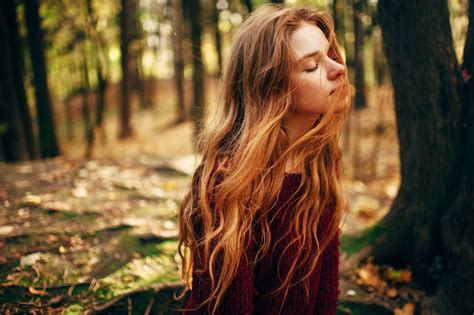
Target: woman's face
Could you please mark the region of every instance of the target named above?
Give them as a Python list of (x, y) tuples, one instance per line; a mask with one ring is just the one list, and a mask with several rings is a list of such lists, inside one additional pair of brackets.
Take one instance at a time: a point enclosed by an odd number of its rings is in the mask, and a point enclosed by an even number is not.
[[(345, 66), (335, 61), (327, 39), (319, 27), (304, 21), (291, 35), (290, 38), (290, 45), (297, 57), (297, 66), (291, 71), (289, 79), (291, 88), (294, 89), (292, 96), (295, 113), (295, 115), (316, 116), (326, 113), (332, 93), (341, 82), (345, 70)], [(334, 112), (340, 112), (343, 108), (344, 104), (337, 104)]]

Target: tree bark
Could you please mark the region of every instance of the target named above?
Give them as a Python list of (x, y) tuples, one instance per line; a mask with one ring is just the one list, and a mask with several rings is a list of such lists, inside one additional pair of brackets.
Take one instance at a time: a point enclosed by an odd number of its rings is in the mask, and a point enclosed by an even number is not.
[(173, 17), (172, 15), (174, 32), (172, 41), (173, 45), (174, 55), (174, 76), (176, 93), (177, 107), (177, 117), (176, 122), (179, 123), (185, 121), (187, 117), (186, 112), (185, 106), (184, 91), (184, 68), (183, 47), (182, 42), (183, 40), (182, 23), (183, 12), (182, 7), (182, 0), (170, 0), (173, 8)]
[[(391, 71), (400, 146), (401, 174), (401, 187), (389, 213), (379, 223), (383, 230), (371, 253), (376, 263), (389, 263), (396, 266), (411, 266), (415, 282), (426, 290), (429, 297), (425, 305), (427, 314), (463, 314), (472, 313), (474, 309), (474, 288), (468, 284), (474, 279), (474, 240), (473, 204), (474, 198), (474, 159), (473, 98), (468, 96), (473, 94), (472, 79), (463, 83), (453, 46), (447, 0), (396, 1), (379, 0), (378, 8), (387, 59)], [(472, 42), (467, 42), (465, 57), (465, 70), (472, 71)], [(470, 0), (470, 25), (467, 38), (473, 38), (472, 21), (472, 0)]]
[(360, 17), (363, 12), (363, 5), (362, 0), (352, 0), (353, 8), (353, 20), (355, 40), (354, 41), (355, 69), (355, 87), (356, 91), (355, 96), (355, 101), (354, 105), (356, 110), (358, 110), (366, 107), (365, 79), (364, 70), (364, 48), (365, 30)]
[(217, 8), (217, 0), (214, 0), (211, 2), (212, 6), (212, 23), (214, 31), (215, 41), (215, 45), (218, 58), (218, 68), (217, 77), (220, 77), (222, 70), (223, 63), (222, 58), (222, 44), (221, 35), (219, 29), (219, 11)]
[(120, 116), (120, 131), (119, 138), (123, 139), (132, 136), (132, 130), (130, 122), (131, 111), (130, 110), (130, 95), (129, 60), (129, 54), (128, 52), (130, 40), (128, 29), (129, 21), (130, 16), (128, 12), (133, 1), (121, 0), (120, 26), (121, 26), (120, 36), (121, 58), (122, 79), (121, 84)]
[(23, 53), (23, 47), (21, 39), (18, 32), (18, 26), (16, 14), (16, 9), (14, 0), (4, 0), (6, 20), (10, 34), (9, 35), (9, 43), (12, 52), (11, 56), (12, 60), (13, 75), (13, 79), (15, 86), (15, 90), (21, 122), (30, 160), (31, 159), (39, 158), (38, 146), (34, 133), (34, 126), (28, 105), (23, 77), (24, 72)]
[(197, 151), (201, 151), (197, 146), (197, 141), (202, 129), (204, 106), (204, 88), (203, 69), (201, 49), (201, 34), (202, 30), (201, 19), (201, 6), (200, 1), (189, 0), (185, 0), (186, 5), (189, 7), (189, 17), (191, 29), (192, 52), (193, 58), (193, 89), (194, 103), (191, 109), (190, 113), (194, 123), (194, 143)]
[(247, 9), (248, 13), (251, 13), (253, 10), (252, 0), (243, 0), (243, 2)]
[(42, 33), (40, 19), (38, 10), (39, 6), (37, 0), (25, 0), (25, 14), (28, 33), (28, 40), (31, 58), (33, 73), (33, 79), (35, 90), (37, 119), (39, 135), (40, 154), (42, 158), (51, 157), (59, 156), (59, 149), (57, 140), (53, 114), (47, 80), (46, 63), (44, 55)]
[(19, 113), (19, 102), (18, 102), (15, 84), (12, 79), (14, 76), (14, 63), (12, 57), (16, 52), (12, 50), (11, 41), (9, 37), (11, 33), (8, 27), (6, 12), (5, 7), (5, 3), (0, 4), (0, 42), (7, 44), (0, 51), (0, 135), (1, 159), (8, 161), (13, 161), (26, 160), (28, 157), (25, 144), (25, 139)]

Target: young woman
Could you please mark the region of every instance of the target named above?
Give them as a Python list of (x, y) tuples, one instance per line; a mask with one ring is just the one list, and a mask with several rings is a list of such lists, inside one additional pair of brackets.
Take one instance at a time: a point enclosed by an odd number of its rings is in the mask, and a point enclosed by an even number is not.
[(218, 111), (215, 119), (205, 130), (202, 143), (204, 157), (193, 177), (191, 188), (184, 200), (179, 213), (179, 253), (183, 261), (182, 272), (187, 285), (181, 297), (192, 287), (192, 293), (185, 307), (184, 313), (199, 314), (335, 314), (338, 296), (339, 224), (343, 207), (339, 177), (340, 160), (337, 143), (350, 107), (351, 90), (348, 83), (346, 68), (335, 37), (332, 20), (327, 14), (307, 8), (289, 8), (277, 5), (264, 5), (248, 16), (235, 36), (230, 58), (222, 78)]

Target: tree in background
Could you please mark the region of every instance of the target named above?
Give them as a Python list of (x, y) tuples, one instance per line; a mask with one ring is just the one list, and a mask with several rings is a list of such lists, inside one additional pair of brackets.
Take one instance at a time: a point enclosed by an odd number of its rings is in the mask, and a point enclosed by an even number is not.
[(38, 147), (36, 139), (34, 134), (33, 123), (28, 105), (23, 77), (24, 73), (23, 51), (22, 39), (19, 37), (15, 0), (7, 0), (3, 2), (5, 10), (5, 21), (7, 24), (8, 34), (4, 34), (8, 37), (8, 45), (11, 49), (10, 57), (12, 58), (11, 64), (12, 70), (12, 75), (15, 87), (16, 98), (18, 102), (19, 113), (27, 147), (28, 155), (31, 160), (39, 157)]
[(201, 6), (200, 1), (190, 0), (184, 0), (183, 4), (186, 6), (186, 12), (188, 15), (191, 32), (192, 51), (193, 69), (193, 97), (194, 101), (190, 111), (191, 117), (194, 123), (194, 141), (196, 149), (199, 151), (197, 147), (197, 139), (202, 130), (204, 107), (204, 87), (203, 68), (201, 48), (201, 35), (202, 31), (201, 18)]
[(8, 4), (2, 1), (0, 9), (0, 41), (5, 44), (0, 51), (0, 125), (0, 157), (4, 160), (11, 161), (26, 160), (28, 156), (26, 149), (26, 145), (25, 136), (19, 111), (20, 103), (14, 80), (10, 79), (15, 77), (14, 73), (16, 64), (13, 57), (15, 53), (12, 46), (11, 31), (9, 28), (8, 18), (7, 14), (12, 14), (11, 10), (7, 10)]
[(355, 73), (355, 79), (354, 83), (356, 91), (355, 95), (354, 108), (358, 110), (366, 107), (365, 75), (364, 66), (365, 61), (364, 52), (364, 46), (365, 32), (364, 25), (362, 22), (361, 17), (364, 11), (364, 7), (367, 7), (367, 4), (365, 0), (352, 0), (353, 16), (354, 45)]
[(215, 44), (218, 60), (218, 66), (217, 77), (220, 77), (222, 70), (223, 65), (222, 50), (222, 42), (221, 35), (219, 29), (219, 13), (218, 4), (217, 0), (212, 0), (211, 3), (211, 18), (213, 29), (215, 40)]
[(182, 1), (180, 0), (170, 0), (172, 7), (173, 11), (172, 18), (173, 29), (172, 38), (174, 58), (173, 60), (174, 68), (174, 78), (175, 84), (177, 105), (176, 110), (177, 110), (176, 117), (176, 123), (180, 123), (185, 121), (187, 117), (185, 106), (184, 91), (184, 66), (183, 47), (182, 43), (183, 39), (182, 22), (183, 18)]
[(120, 25), (120, 40), (121, 62), (122, 75), (121, 86), (120, 113), (120, 129), (119, 138), (123, 139), (132, 136), (132, 130), (130, 122), (131, 114), (129, 68), (129, 48), (130, 40), (129, 27), (131, 17), (129, 12), (133, 11), (132, 6), (134, 5), (134, 1), (121, 0)]
[(253, 11), (253, 7), (252, 2), (251, 0), (242, 0), (243, 3), (247, 9), (247, 12), (250, 13)]
[(415, 282), (427, 291), (429, 297), (426, 301), (427, 314), (471, 314), (474, 309), (474, 287), (465, 281), (474, 278), (474, 224), (473, 215), (474, 193), (474, 97), (473, 75), (474, 0), (469, 0), (469, 25), (462, 69), (458, 64), (454, 49), (447, 0), (398, 1), (380, 0), (377, 4), (388, 63), (390, 67), (395, 96), (395, 105), (400, 146), (401, 172), (401, 187), (390, 211), (372, 231), (377, 231), (378, 238), (371, 252), (376, 263), (389, 263), (396, 266), (412, 266)]
[(40, 156), (44, 158), (49, 157), (54, 157), (59, 155), (59, 149), (57, 141), (53, 115), (47, 80), (46, 63), (43, 48), (42, 30), (38, 11), (39, 7), (37, 0), (25, 0), (25, 14), (28, 33), (28, 40), (31, 60), (36, 101), (36, 112), (39, 135)]

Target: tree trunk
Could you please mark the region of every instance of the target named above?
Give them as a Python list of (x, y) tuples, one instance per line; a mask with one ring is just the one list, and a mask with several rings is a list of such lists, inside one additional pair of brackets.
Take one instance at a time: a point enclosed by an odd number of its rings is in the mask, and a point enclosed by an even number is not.
[(86, 56), (86, 52), (82, 50), (82, 73), (83, 77), (82, 88), (82, 98), (83, 96), (82, 105), (82, 112), (84, 128), (84, 133), (86, 145), (86, 151), (85, 156), (88, 160), (92, 157), (93, 151), (93, 147), (95, 138), (94, 125), (95, 120), (91, 116), (92, 111), (90, 110), (89, 97), (91, 90), (89, 79), (89, 74)]
[(200, 1), (186, 0), (185, 1), (189, 8), (189, 15), (191, 30), (192, 51), (193, 61), (193, 89), (194, 103), (190, 113), (194, 123), (194, 143), (197, 151), (201, 150), (197, 146), (197, 139), (202, 130), (202, 126), (204, 107), (204, 93), (203, 70), (201, 47), (201, 33), (202, 29), (201, 20), (201, 6)]
[(344, 3), (342, 1), (342, 3), (337, 0), (333, 0), (332, 9), (334, 24), (334, 28), (337, 38), (339, 45), (344, 46), (345, 38), (344, 39), (345, 32), (344, 21), (343, 7)]
[(219, 29), (219, 11), (217, 7), (217, 0), (212, 0), (211, 5), (212, 3), (212, 20), (215, 38), (215, 45), (218, 58), (218, 68), (217, 77), (220, 77), (222, 70), (222, 63), (223, 65), (222, 56), (222, 44), (221, 35)]
[(130, 18), (129, 12), (132, 2), (133, 1), (121, 0), (120, 26), (121, 26), (120, 36), (121, 58), (122, 79), (121, 84), (120, 116), (120, 131), (119, 138), (123, 139), (131, 136), (132, 132), (130, 121), (130, 100), (129, 55), (128, 53), (130, 38), (127, 25), (129, 25), (128, 19)]
[[(383, 231), (370, 254), (376, 263), (389, 263), (396, 266), (411, 266), (415, 282), (426, 290), (429, 297), (425, 305), (427, 314), (471, 314), (474, 310), (474, 288), (469, 284), (474, 278), (474, 251), (473, 247), (474, 223), (473, 218), (474, 180), (474, 145), (472, 79), (463, 85), (453, 46), (447, 0), (398, 1), (380, 0), (378, 4), (379, 15), (388, 63), (390, 67), (395, 96), (395, 106), (400, 146), (401, 174), (401, 187), (389, 213), (379, 223)], [(465, 69), (472, 72), (472, 41), (468, 41)], [(471, 39), (474, 35), (472, 28), (472, 0), (470, 0), (470, 27), (466, 38)]]
[(34, 159), (39, 157), (38, 147), (34, 133), (33, 128), (34, 127), (27, 101), (23, 77), (24, 72), (23, 53), (22, 42), (18, 32), (18, 26), (16, 14), (16, 9), (14, 0), (6, 0), (4, 2), (7, 27), (10, 33), (9, 35), (9, 39), (12, 55), (11, 53), (13, 73), (13, 79), (15, 86), (15, 91), (18, 104), (19, 112), (28, 151), (29, 158)]
[(355, 40), (354, 43), (355, 69), (355, 87), (356, 91), (355, 96), (355, 101), (354, 105), (356, 110), (361, 109), (366, 107), (365, 79), (364, 70), (364, 42), (365, 34), (364, 27), (362, 23), (360, 15), (363, 13), (363, 7), (362, 0), (353, 0), (353, 19)]
[(176, 122), (179, 123), (185, 121), (187, 116), (186, 114), (184, 94), (184, 68), (183, 47), (182, 42), (183, 38), (182, 25), (182, 19), (183, 15), (182, 4), (181, 0), (171, 0), (173, 9), (173, 27), (175, 31), (172, 40), (173, 44), (174, 56), (174, 76), (176, 92), (177, 108), (177, 117)]
[(0, 9), (0, 42), (7, 44), (0, 50), (0, 136), (1, 158), (7, 161), (16, 161), (28, 159), (22, 125), (19, 113), (19, 102), (18, 102), (15, 84), (12, 79), (14, 76), (14, 63), (12, 57), (17, 52), (12, 50), (10, 36), (11, 32), (8, 28), (7, 15), (6, 17), (5, 3), (2, 2)]
[(66, 136), (68, 141), (72, 141), (74, 137), (73, 126), (73, 122), (71, 106), (71, 99), (72, 99), (71, 95), (68, 95), (64, 101), (65, 114), (66, 120)]
[(37, 119), (39, 135), (39, 141), (41, 157), (54, 157), (59, 155), (59, 149), (57, 140), (53, 115), (48, 87), (46, 67), (46, 63), (43, 50), (42, 33), (40, 19), (38, 10), (39, 6), (37, 0), (25, 0), (25, 15), (28, 32), (28, 38), (33, 74), (33, 80), (35, 89), (36, 105)]
[[(96, 104), (95, 121), (92, 126), (94, 134), (97, 129), (101, 135), (102, 141), (104, 144), (106, 137), (105, 132), (105, 128), (103, 128), (103, 118), (106, 104), (105, 95), (108, 83), (106, 76), (108, 67), (107, 64), (107, 57), (104, 52), (104, 42), (100, 32), (97, 31), (97, 22), (98, 20), (93, 9), (92, 0), (87, 0), (87, 15), (89, 19), (89, 26), (87, 30), (87, 33), (90, 39), (93, 53), (95, 60), (97, 84), (96, 91)], [(95, 138), (95, 134), (91, 135)]]
[(253, 11), (253, 7), (252, 2), (251, 0), (243, 0), (243, 2), (247, 9), (248, 13), (251, 13)]

